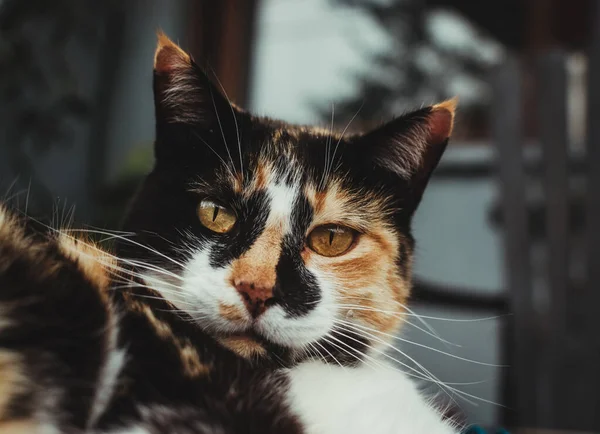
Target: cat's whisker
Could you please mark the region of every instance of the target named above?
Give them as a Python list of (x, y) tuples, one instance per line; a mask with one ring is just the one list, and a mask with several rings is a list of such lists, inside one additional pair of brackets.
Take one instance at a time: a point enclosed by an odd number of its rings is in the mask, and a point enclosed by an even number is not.
[[(330, 167), (331, 165), (332, 167), (335, 162), (335, 158), (337, 150), (345, 134), (352, 123), (358, 115), (362, 109), (364, 105), (364, 100), (359, 107), (356, 112), (352, 117), (343, 130), (335, 146), (331, 160)], [(331, 171), (331, 166), (330, 168), (330, 173)]]
[[(62, 235), (72, 240), (84, 244), (89, 248), (94, 250), (100, 253), (100, 257), (92, 255), (80, 250), (77, 250), (77, 254), (93, 260), (108, 268), (119, 271), (138, 278), (144, 279), (146, 276), (115, 264), (119, 263), (119, 262), (134, 266), (134, 267), (141, 268), (156, 272), (165, 276), (182, 280), (184, 279), (175, 273), (169, 271), (163, 268), (151, 265), (144, 262), (122, 258), (120, 258), (101, 249), (92, 244), (90, 244), (64, 233)], [(115, 263), (101, 259), (107, 257), (115, 261)], [(177, 286), (168, 282), (160, 281), (168, 285)]]
[[(141, 288), (149, 290), (161, 296), (164, 300), (168, 301), (172, 298), (173, 299), (179, 299), (183, 302), (185, 302), (191, 306), (196, 306), (196, 304), (189, 302), (183, 295), (181, 290), (177, 291), (162, 289), (164, 290), (158, 290), (151, 286), (137, 282), (122, 280), (115, 279), (115, 281), (121, 285), (113, 285), (109, 288), (113, 290), (120, 289), (124, 289)], [(169, 294), (170, 298), (166, 299), (163, 294)]]
[[(133, 240), (123, 236), (106, 231), (95, 230), (97, 231), (88, 230), (87, 232), (94, 233), (100, 235), (104, 235), (111, 236), (115, 238), (129, 243), (136, 246), (140, 247), (165, 259), (183, 269), (187, 270), (187, 267), (183, 264), (171, 258), (165, 254), (157, 250)], [(82, 230), (65, 230), (68, 232), (79, 232)], [(53, 230), (60, 233), (64, 233), (65, 231)]]
[(330, 133), (327, 138), (325, 145), (325, 152), (324, 167), (322, 176), (320, 182), (320, 187), (324, 189), (326, 179), (328, 178), (329, 156), (330, 158), (329, 151), (331, 144), (334, 125), (334, 116), (335, 112), (334, 105), (332, 102), (332, 110), (330, 128)]
[(235, 177), (234, 173), (229, 165), (213, 147), (207, 142), (196, 132), (192, 130), (192, 132), (197, 139), (198, 139), (214, 153), (219, 159), (222, 163), (223, 165), (228, 171), (232, 177)]
[(338, 349), (347, 354), (359, 362), (375, 370), (378, 370), (374, 366), (366, 362), (359, 357), (360, 355), (367, 356), (364, 354), (350, 346), (348, 347), (353, 350), (358, 354), (352, 353), (334, 342), (326, 338), (328, 337), (339, 342), (344, 343), (328, 333), (327, 337), (323, 337), (322, 340)]
[(17, 183), (19, 179), (19, 175), (17, 175), (9, 185), (6, 190), (3, 196), (2, 201), (6, 203), (10, 202), (11, 199), (12, 201), (13, 196), (10, 196), (12, 190)]
[(397, 359), (383, 351), (364, 342), (343, 333), (342, 331), (346, 331), (354, 334), (362, 338), (369, 338), (369, 336), (350, 329), (343, 324), (339, 324), (334, 327), (334, 332), (338, 334), (365, 346), (371, 350), (393, 361), (394, 362), (411, 370), (422, 379), (438, 383), (445, 384), (434, 376), (426, 369), (417, 363), (413, 362), (424, 372), (422, 372), (411, 366)]
[(443, 338), (436, 333), (433, 333), (421, 327), (406, 319), (403, 321), (410, 326), (417, 329), (418, 330), (425, 334), (434, 338), (447, 345), (453, 346), (458, 348), (462, 348), (462, 345), (451, 342)]
[[(136, 236), (137, 234), (136, 232), (128, 231), (124, 231), (120, 230), (110, 229), (108, 232), (121, 235), (124, 236)], [(84, 231), (91, 230), (89, 231), (97, 230), (101, 230), (106, 231), (108, 230), (105, 228), (92, 225), (84, 225), (85, 228), (80, 230)], [(151, 233), (147, 231), (142, 231), (142, 232), (146, 232)], [(154, 233), (152, 233), (156, 235), (158, 234)]]
[[(437, 333), (435, 329), (428, 324), (417, 314), (401, 303), (397, 302), (402, 308), (407, 310), (411, 312), (410, 316), (414, 316), (429, 329), (429, 331), (417, 325), (405, 318), (407, 314), (403, 312), (396, 312), (394, 313), (397, 317), (401, 319), (410, 326), (417, 329), (422, 332), (448, 345), (456, 347), (462, 347), (461, 345), (451, 342), (443, 338)], [(341, 303), (337, 306), (344, 308), (340, 310), (350, 310), (348, 311), (371, 309), (369, 308), (363, 308), (360, 304), (361, 309), (349, 308), (347, 307), (350, 305)], [(361, 300), (371, 300), (368, 298), (364, 297), (352, 297)], [(394, 311), (390, 311), (390, 314)]]
[[(339, 334), (358, 343), (362, 343), (358, 340), (341, 332), (340, 330), (348, 332), (360, 337), (365, 338), (370, 338), (364, 335), (357, 331), (346, 328), (344, 324), (339, 324), (335, 326), (334, 332)], [(456, 386), (456, 385), (463, 386), (475, 385), (484, 383), (484, 381), (470, 382), (441, 382), (440, 380), (436, 380), (445, 385), (449, 385)], [(385, 352), (375, 347), (365, 344), (368, 348), (394, 361), (394, 362), (402, 364), (402, 363)], [(383, 364), (385, 366), (389, 368), (395, 369), (396, 368)], [(427, 381), (432, 381), (431, 377), (423, 378), (429, 380)], [(421, 372), (417, 371), (419, 375), (425, 375)], [(362, 353), (366, 356), (369, 357), (366, 353)], [(415, 368), (411, 367), (411, 371)], [(400, 371), (405, 373), (405, 371)]]
[(316, 356), (316, 360), (320, 360), (322, 361), (329, 366), (329, 365), (321, 353), (315, 345), (309, 342), (308, 341), (308, 345), (311, 350), (315, 355)]
[[(425, 329), (417, 325), (405, 318), (406, 314), (399, 312), (398, 314), (402, 316), (401, 318), (405, 323), (414, 328), (444, 343), (444, 344), (456, 347), (462, 347), (462, 345), (451, 342), (443, 338), (438, 334), (436, 330), (423, 320), (420, 315), (411, 310), (406, 306), (398, 302), (399, 305), (404, 309), (408, 310), (412, 316), (416, 317), (420, 322), (426, 326), (428, 330)], [(345, 305), (340, 304), (341, 307)], [(366, 297), (364, 300), (368, 300)]]
[[(445, 355), (452, 358), (479, 365), (484, 366), (499, 368), (504, 368), (509, 367), (506, 365), (501, 365), (477, 361), (466, 358), (450, 353), (440, 350), (436, 348), (432, 347), (409, 340), (396, 335), (391, 334), (378, 330), (374, 328), (368, 327), (355, 323), (350, 322), (343, 320), (337, 320), (342, 323), (356, 327), (360, 328), (366, 332), (372, 332), (404, 342), (413, 345), (435, 352)], [(374, 334), (370, 336), (375, 337)]]
[[(144, 294), (132, 293), (131, 295), (136, 298), (141, 298), (146, 299), (157, 300), (167, 302), (173, 306), (172, 308), (168, 309), (164, 309), (164, 311), (169, 312), (177, 311), (186, 312), (185, 310), (178, 308), (171, 302), (163, 297), (157, 296), (146, 295)], [(124, 285), (120, 287), (112, 287), (110, 288), (111, 290), (128, 288)], [(179, 305), (185, 303), (181, 300), (176, 301)], [(161, 309), (156, 309), (159, 310)]]
[(320, 343), (317, 341), (315, 341), (315, 344), (322, 348), (342, 369), (346, 369), (345, 368), (329, 350)]
[[(141, 233), (148, 234), (158, 238), (166, 242), (172, 246), (177, 246), (177, 245), (174, 241), (167, 238), (154, 231), (143, 230), (138, 233)], [(137, 233), (131, 233), (130, 231), (130, 234), (135, 235), (137, 235)], [(117, 233), (119, 233), (118, 230)]]
[[(405, 357), (410, 361), (428, 373), (439, 382), (445, 385), (449, 383), (444, 383), (439, 380), (418, 362), (396, 347), (393, 346), (387, 342), (378, 338), (370, 333), (367, 333), (361, 330), (356, 331), (346, 328), (346, 331), (354, 333), (362, 337), (366, 337), (374, 339), (388, 348), (400, 354)], [(477, 396), (453, 387), (445, 386), (454, 392), (463, 396), (460, 397), (473, 405), (477, 405), (476, 403), (472, 402), (464, 397), (472, 398), (479, 401), (502, 407), (506, 407), (503, 405)], [(386, 353), (382, 354), (387, 357), (391, 357)], [(371, 349), (376, 350), (375, 347)], [(349, 325), (344, 325), (347, 327)]]
[(398, 312), (385, 310), (367, 307), (361, 305), (347, 304), (339, 304), (338, 307), (342, 308), (346, 308), (354, 310), (358, 310), (371, 311), (389, 314), (399, 316), (411, 316), (440, 321), (457, 322), (475, 322), (488, 321), (503, 318), (509, 315), (508, 314), (500, 315), (478, 318), (461, 319), (453, 318), (446, 318), (436, 317), (424, 315), (419, 315), (405, 312), (399, 313)]
[(304, 357), (305, 357), (310, 360), (322, 360), (318, 351), (315, 351), (311, 343), (307, 341), (307, 343), (302, 345), (302, 348), (304, 353)]
[(227, 143), (224, 131), (219, 114), (219, 111), (217, 110), (216, 103), (214, 97), (214, 95), (211, 88), (209, 88), (212, 101), (212, 103), (217, 120), (223, 141), (224, 146), (227, 153), (232, 166), (233, 171), (235, 172), (235, 165), (229, 149), (229, 147)]
[[(383, 351), (367, 344), (368, 348), (376, 352), (400, 365), (405, 367), (414, 372), (415, 374), (404, 372), (408, 375), (427, 381), (431, 382), (440, 386), (442, 391), (444, 391), (452, 401), (456, 402), (449, 392), (451, 391), (456, 392), (461, 392), (443, 382), (433, 375), (430, 371), (410, 357), (399, 350), (395, 349), (400, 352), (403, 357), (405, 357), (415, 364), (422, 371), (420, 371), (404, 362), (397, 359)], [(350, 332), (364, 338), (368, 337), (361, 333), (351, 330), (346, 327), (342, 327), (342, 330)], [(359, 343), (364, 344), (364, 343), (347, 335), (344, 334), (338, 330), (336, 330), (337, 333), (349, 339), (354, 340)], [(385, 344), (389, 346), (386, 342)]]
[(234, 122), (236, 130), (237, 141), (240, 160), (240, 167), (241, 171), (242, 181), (243, 182), (244, 169), (243, 164), (243, 159), (241, 145), (241, 141), (239, 132), (239, 128), (236, 116), (230, 99), (229, 98), (225, 89), (217, 75), (213, 69), (213, 75), (216, 79), (224, 95), (228, 102)]

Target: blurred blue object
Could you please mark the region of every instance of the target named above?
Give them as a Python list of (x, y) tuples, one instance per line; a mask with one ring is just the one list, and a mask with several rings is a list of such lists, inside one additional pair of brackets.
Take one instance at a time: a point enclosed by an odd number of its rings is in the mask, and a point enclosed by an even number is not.
[[(493, 431), (487, 431), (483, 428), (477, 425), (473, 425), (469, 427), (464, 431), (464, 434), (491, 434), (492, 432)], [(494, 431), (493, 432), (495, 434), (509, 434), (509, 432), (504, 429), (501, 428)]]

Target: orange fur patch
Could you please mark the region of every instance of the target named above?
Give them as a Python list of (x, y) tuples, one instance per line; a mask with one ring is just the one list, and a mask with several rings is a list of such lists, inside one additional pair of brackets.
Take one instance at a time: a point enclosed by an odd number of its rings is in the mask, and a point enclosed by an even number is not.
[(335, 223), (347, 226), (359, 230), (370, 231), (374, 224), (384, 223), (386, 217), (383, 213), (386, 203), (386, 199), (379, 196), (359, 191), (351, 192), (343, 187), (341, 179), (330, 179), (326, 190), (319, 192), (315, 185), (308, 185), (304, 190), (307, 199), (315, 211), (311, 229), (319, 225)]
[(175, 346), (178, 351), (184, 372), (190, 377), (195, 377), (208, 374), (211, 370), (211, 366), (207, 364), (202, 363), (200, 356), (196, 348), (195, 349), (188, 339), (182, 339), (176, 336), (169, 324), (157, 318), (151, 308), (147, 305), (141, 303), (136, 305), (135, 309), (140, 311), (144, 314), (159, 336), (164, 339), (171, 342)]
[(158, 335), (164, 338), (174, 338), (175, 336), (169, 324), (165, 322), (158, 319), (152, 310), (149, 305), (142, 304), (142, 310), (148, 320), (153, 327), (156, 331)]
[[(403, 308), (410, 291), (410, 280), (401, 275), (396, 262), (400, 244), (404, 241), (395, 228), (387, 223), (382, 211), (385, 207), (384, 199), (376, 196), (370, 197), (363, 193), (346, 191), (342, 186), (340, 180), (332, 180), (325, 191), (319, 193), (314, 186), (306, 186), (305, 193), (315, 212), (313, 227), (328, 223), (336, 223), (346, 225), (362, 231), (353, 249), (338, 257), (325, 258), (306, 248), (302, 253), (304, 261), (310, 269), (320, 269), (337, 287), (337, 299), (340, 304), (359, 306), (355, 309), (344, 307), (341, 313), (363, 325), (369, 326), (386, 333), (392, 333), (401, 325)], [(348, 310), (352, 310), (352, 315), (348, 316)], [(410, 262), (406, 265), (410, 268)]]
[(10, 267), (17, 256), (25, 259), (30, 262), (32, 269), (31, 277), (40, 280), (46, 279), (54, 275), (60, 268), (63, 264), (47, 257), (47, 243), (38, 242), (26, 236), (21, 224), (10, 212), (0, 205), (0, 245), (2, 248), (0, 258), (0, 272), (3, 272)]
[(42, 426), (36, 422), (29, 420), (16, 420), (14, 421), (4, 422), (0, 422), (0, 432), (4, 434), (33, 434), (40, 433), (44, 432)]
[(261, 158), (258, 162), (255, 168), (251, 189), (253, 191), (260, 191), (266, 189), (269, 182), (271, 178), (272, 170), (273, 170), (271, 165), (265, 161), (264, 162)]
[(116, 268), (116, 261), (113, 256), (101, 249), (90, 243), (66, 234), (62, 232), (57, 239), (60, 251), (68, 258), (76, 263), (81, 272), (86, 276), (88, 280), (96, 285), (101, 289), (107, 289), (111, 283), (111, 274), (109, 270)]
[(276, 266), (280, 255), (283, 233), (281, 228), (272, 226), (266, 228), (250, 249), (239, 258), (233, 262), (231, 269), (231, 280), (234, 285), (241, 282), (253, 283), (255, 286), (263, 288), (271, 288), (275, 285), (276, 277)]
[(0, 419), (2, 419), (7, 406), (13, 398), (21, 392), (27, 383), (27, 379), (23, 371), (23, 368), (20, 356), (14, 352), (4, 351), (0, 351)]
[(187, 342), (183, 347), (180, 347), (180, 353), (181, 359), (183, 363), (184, 371), (188, 377), (193, 377), (203, 376), (210, 373), (212, 367), (210, 365), (202, 363), (199, 355), (196, 349)]
[(227, 336), (229, 337), (220, 338), (219, 342), (224, 346), (236, 354), (246, 359), (250, 359), (262, 357), (266, 356), (266, 349), (259, 343), (253, 339), (247, 336)]
[(247, 316), (236, 306), (227, 304), (220, 302), (219, 305), (219, 314), (224, 318), (230, 321), (239, 322), (247, 320)]

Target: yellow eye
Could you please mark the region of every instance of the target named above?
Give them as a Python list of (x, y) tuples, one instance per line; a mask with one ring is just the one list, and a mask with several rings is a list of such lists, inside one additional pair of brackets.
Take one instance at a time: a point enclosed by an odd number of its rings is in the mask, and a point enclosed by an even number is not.
[(227, 233), (233, 228), (237, 220), (237, 218), (233, 211), (208, 200), (204, 200), (200, 202), (197, 210), (199, 219), (203, 226), (217, 233)]
[(316, 228), (308, 235), (308, 246), (314, 251), (320, 255), (328, 257), (338, 256), (348, 251), (353, 244), (356, 237), (356, 231), (346, 227), (335, 225), (324, 225)]

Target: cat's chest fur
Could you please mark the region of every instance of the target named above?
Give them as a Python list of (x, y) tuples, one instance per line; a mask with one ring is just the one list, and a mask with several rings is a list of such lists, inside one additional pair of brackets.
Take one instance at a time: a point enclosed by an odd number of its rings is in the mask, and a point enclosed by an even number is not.
[(315, 434), (391, 433), (430, 433), (449, 434), (457, 432), (448, 421), (442, 420), (438, 411), (428, 399), (419, 392), (415, 384), (403, 373), (391, 368), (362, 365), (352, 368), (334, 366), (316, 361), (310, 361), (293, 368), (289, 373), (289, 389), (287, 397), (290, 408), (299, 418), (306, 433)]

